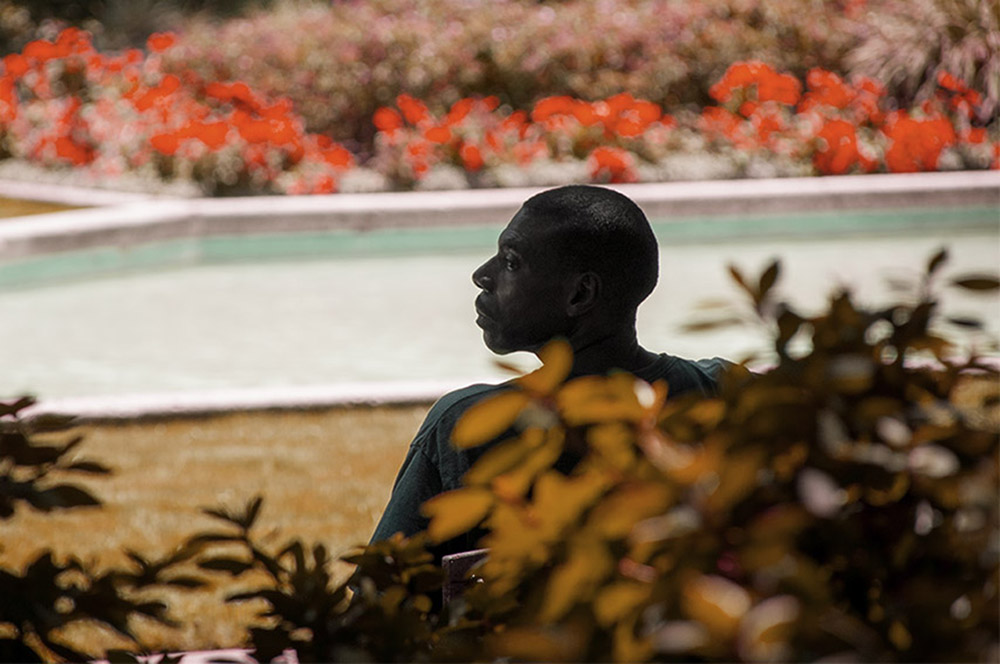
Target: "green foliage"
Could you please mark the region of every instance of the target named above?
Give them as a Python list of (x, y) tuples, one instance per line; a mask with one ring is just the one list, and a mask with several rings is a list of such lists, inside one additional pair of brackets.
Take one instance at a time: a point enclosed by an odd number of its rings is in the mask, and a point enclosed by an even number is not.
[[(123, 636), (135, 640), (130, 622), (140, 616), (165, 624), (172, 624), (164, 602), (149, 598), (142, 592), (157, 586), (196, 588), (204, 583), (174, 569), (193, 554), (188, 550), (179, 550), (158, 560), (149, 560), (134, 552), (126, 552), (132, 564), (128, 567), (98, 570), (72, 556), (61, 559), (44, 549), (20, 571), (0, 566), (0, 634), (0, 661), (39, 661), (55, 656), (72, 661), (84, 661), (88, 656), (60, 642), (54, 633), (70, 624), (85, 620), (98, 621)], [(107, 475), (110, 469), (95, 461), (71, 458), (70, 454), (83, 440), (78, 435), (59, 445), (38, 442), (36, 435), (59, 433), (72, 426), (72, 418), (52, 414), (23, 419), (21, 413), (35, 402), (26, 397), (12, 402), (0, 402), (0, 519), (11, 519), (19, 507), (26, 505), (45, 512), (80, 507), (100, 506), (100, 501), (84, 488), (57, 479), (66, 474)]]
[(323, 545), (306, 546), (296, 538), (268, 553), (276, 547), (265, 547), (253, 530), (263, 500), (258, 496), (239, 512), (211, 509), (204, 512), (227, 523), (227, 531), (198, 533), (189, 540), (187, 549), (203, 549), (197, 564), (203, 570), (253, 579), (260, 587), (228, 595), (228, 602), (258, 601), (265, 606), (258, 614), (262, 621), (249, 629), (257, 660), (268, 661), (292, 647), (301, 661), (423, 661), (429, 659), (433, 646), (448, 630), (439, 629), (438, 616), (432, 612), (441, 588), (442, 575), (420, 537), (407, 540), (397, 538), (371, 546), (344, 558), (357, 567), (351, 582), (334, 583), (331, 573), (332, 560)]
[(88, 460), (70, 460), (69, 453), (83, 441), (82, 436), (75, 436), (60, 445), (38, 443), (31, 437), (40, 433), (51, 433), (63, 431), (72, 425), (72, 417), (53, 415), (38, 416), (25, 421), (18, 415), (36, 402), (29, 396), (11, 402), (0, 402), (0, 519), (13, 516), (19, 504), (26, 504), (38, 510), (49, 511), (56, 509), (100, 505), (99, 501), (85, 489), (72, 484), (54, 482), (52, 478), (67, 474), (106, 474), (110, 471), (99, 463)]

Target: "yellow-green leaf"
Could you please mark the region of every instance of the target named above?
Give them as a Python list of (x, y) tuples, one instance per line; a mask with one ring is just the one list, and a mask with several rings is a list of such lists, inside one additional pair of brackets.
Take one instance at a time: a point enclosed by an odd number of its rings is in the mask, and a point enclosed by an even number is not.
[(536, 478), (543, 472), (551, 468), (563, 450), (564, 432), (558, 428), (547, 432), (538, 430), (533, 430), (544, 437), (544, 442), (539, 445), (535, 445), (520, 464), (508, 472), (493, 478), (492, 487), (495, 494), (502, 499), (515, 500), (524, 496)]
[(452, 443), (459, 448), (472, 448), (494, 439), (510, 428), (523, 408), (529, 403), (531, 397), (520, 391), (506, 391), (474, 404), (462, 416), (456, 424), (452, 432)]
[(543, 364), (540, 368), (518, 379), (518, 384), (527, 391), (534, 394), (545, 395), (551, 394), (567, 377), (572, 367), (573, 355), (571, 345), (566, 341), (559, 338), (548, 343), (537, 354)]
[(538, 619), (543, 623), (558, 621), (579, 601), (587, 601), (595, 590), (599, 582), (613, 570), (613, 560), (602, 542), (591, 540), (578, 540), (571, 545), (567, 560), (555, 569), (549, 581)]
[(627, 537), (638, 522), (663, 513), (671, 506), (674, 491), (664, 482), (652, 482), (620, 484), (594, 508), (588, 517), (587, 529), (598, 532), (603, 537), (609, 539), (618, 539)]
[(484, 488), (470, 487), (446, 492), (438, 495), (424, 503), (421, 508), (422, 513), (431, 519), (427, 530), (428, 536), (435, 543), (444, 542), (475, 527), (485, 518), (493, 504), (494, 499), (492, 493)]
[(649, 601), (653, 588), (653, 584), (640, 583), (633, 581), (622, 581), (606, 586), (600, 590), (595, 599), (593, 606), (595, 617), (602, 627), (607, 628), (622, 620)]
[(495, 477), (510, 470), (523, 461), (526, 456), (543, 442), (545, 438), (544, 431), (533, 428), (525, 431), (517, 438), (502, 442), (488, 450), (478, 459), (470, 470), (463, 476), (463, 483), (470, 486), (487, 484)]
[(789, 660), (791, 654), (788, 642), (793, 635), (793, 629), (800, 613), (799, 601), (791, 595), (782, 595), (768, 598), (756, 605), (745, 615), (740, 624), (738, 642), (738, 650), (744, 661), (765, 661), (772, 662)]
[(682, 592), (682, 604), (689, 617), (703, 624), (716, 639), (729, 640), (735, 633), (741, 619), (751, 607), (751, 599), (748, 592), (741, 586), (723, 577), (715, 575), (703, 575), (694, 578), (685, 583)]

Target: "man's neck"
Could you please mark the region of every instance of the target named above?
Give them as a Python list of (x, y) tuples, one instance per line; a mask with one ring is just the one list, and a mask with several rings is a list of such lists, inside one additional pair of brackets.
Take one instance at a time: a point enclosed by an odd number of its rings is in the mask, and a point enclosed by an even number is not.
[(634, 328), (626, 328), (613, 332), (582, 339), (573, 339), (574, 363), (570, 376), (605, 374), (614, 369), (635, 372), (647, 366), (655, 360), (657, 356), (639, 345)]

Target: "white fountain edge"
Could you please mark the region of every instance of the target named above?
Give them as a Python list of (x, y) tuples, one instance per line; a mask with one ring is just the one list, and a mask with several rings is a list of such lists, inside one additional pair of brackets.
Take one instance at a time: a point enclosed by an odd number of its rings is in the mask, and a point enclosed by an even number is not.
[[(129, 193), (112, 205), (0, 220), (0, 260), (18, 259), (41, 254), (100, 246), (127, 246), (169, 238), (222, 234), (234, 235), (326, 230), (365, 231), (386, 228), (416, 228), (438, 226), (501, 224), (531, 195), (546, 188), (502, 189), (326, 195), (322, 196), (170, 199), (158, 198), (134, 199)], [(943, 206), (970, 204), (996, 205), (1000, 221), (1000, 170), (928, 173), (630, 184), (613, 186), (640, 204), (651, 218), (664, 219), (716, 214), (744, 215), (780, 212)], [(96, 206), (107, 192), (94, 192)]]

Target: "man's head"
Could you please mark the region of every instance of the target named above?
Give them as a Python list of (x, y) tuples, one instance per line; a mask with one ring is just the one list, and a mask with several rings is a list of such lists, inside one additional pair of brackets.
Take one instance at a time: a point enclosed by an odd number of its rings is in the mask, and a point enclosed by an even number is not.
[(573, 185), (543, 192), (526, 201), (499, 237), (498, 253), (477, 269), (472, 280), (483, 291), (476, 300), (477, 322), (483, 330), (486, 346), (498, 353), (536, 349), (557, 336), (571, 338), (585, 324), (612, 327), (619, 325), (634, 326), (635, 309), (655, 287), (658, 271), (658, 251), (655, 237), (642, 210), (624, 195), (602, 187)]

